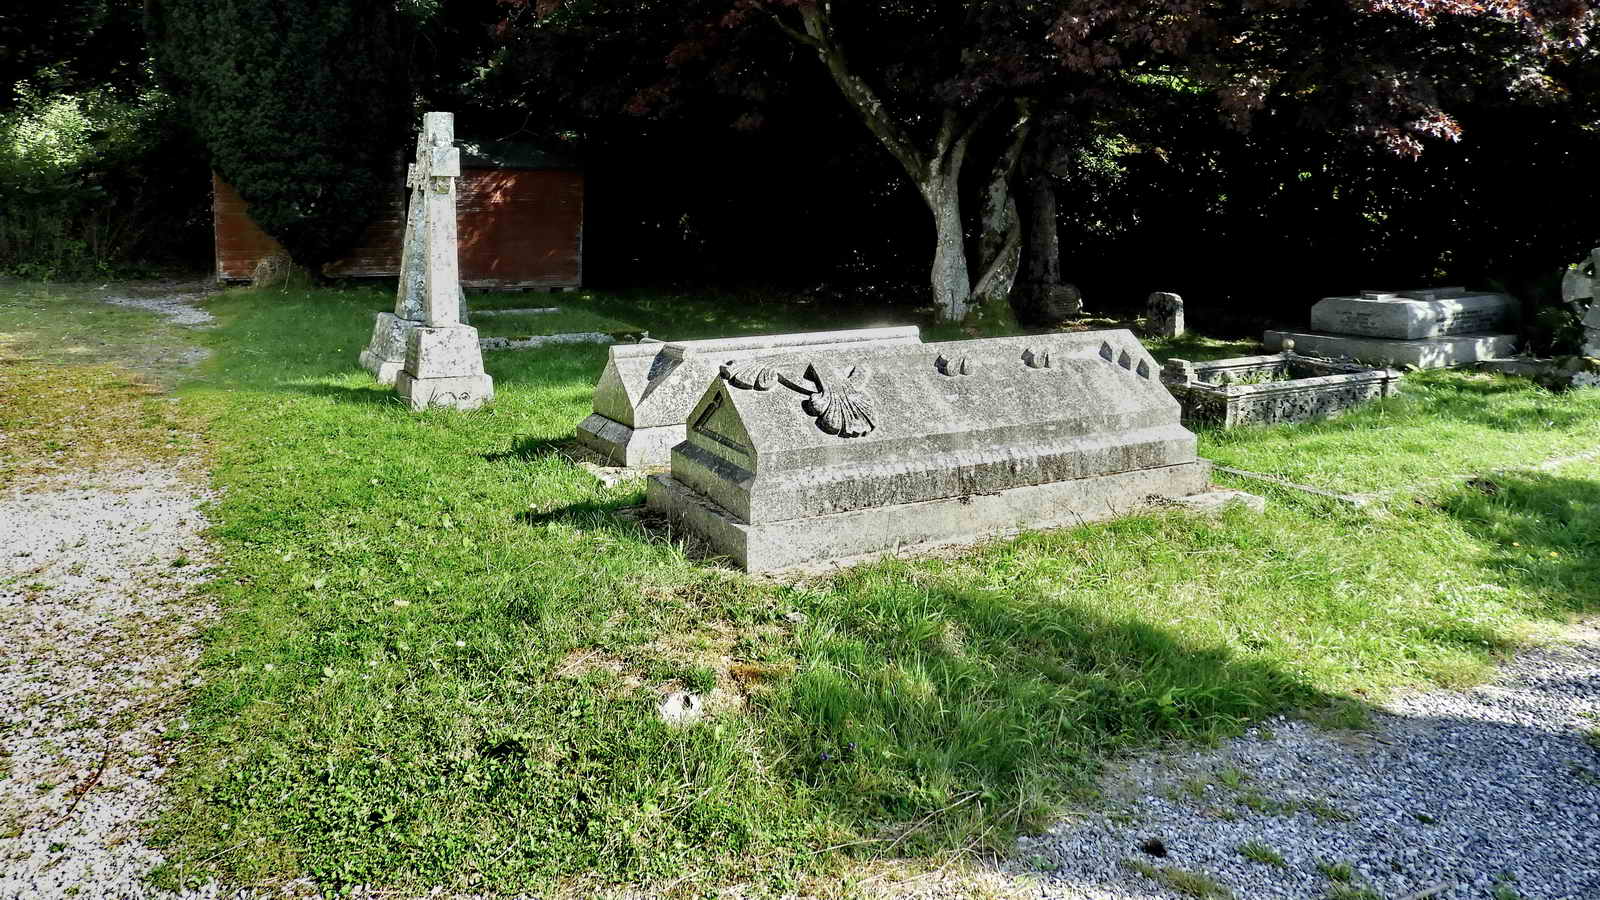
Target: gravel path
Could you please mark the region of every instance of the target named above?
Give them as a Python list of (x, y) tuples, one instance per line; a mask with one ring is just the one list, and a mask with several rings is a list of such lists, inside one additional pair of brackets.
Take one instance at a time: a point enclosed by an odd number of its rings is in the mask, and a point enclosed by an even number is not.
[(168, 730), (182, 734), (181, 708), (199, 648), (194, 633), (210, 613), (191, 590), (206, 570), (207, 550), (198, 533), (205, 523), (198, 505), (205, 497), (179, 470), (148, 469), (101, 476), (79, 474), (14, 488), (0, 495), (0, 533), (8, 535), (0, 559), (0, 736), (4, 781), (0, 783), (0, 900), (47, 897), (146, 897), (143, 878), (162, 858), (140, 842), (141, 823), (157, 809), (160, 780), (177, 742), (162, 741)]
[[(1588, 624), (1569, 631), (1561, 642), (1523, 653), (1505, 667), (1496, 681), (1466, 692), (1440, 691), (1404, 696), (1382, 707), (1370, 732), (1327, 731), (1301, 721), (1274, 719), (1214, 751), (1160, 754), (1124, 767), (1104, 780), (1105, 809), (1020, 841), (1011, 874), (1016, 881), (1038, 879), (1029, 896), (1052, 898), (1236, 897), (1241, 898), (1459, 898), (1573, 900), (1600, 898), (1600, 630)], [(1254, 860), (1239, 848), (1254, 847)]]
[(137, 285), (141, 293), (133, 295), (112, 294), (103, 299), (113, 305), (142, 309), (160, 315), (176, 325), (205, 327), (214, 323), (214, 317), (210, 312), (196, 304), (207, 296), (207, 285), (184, 282), (162, 282)]

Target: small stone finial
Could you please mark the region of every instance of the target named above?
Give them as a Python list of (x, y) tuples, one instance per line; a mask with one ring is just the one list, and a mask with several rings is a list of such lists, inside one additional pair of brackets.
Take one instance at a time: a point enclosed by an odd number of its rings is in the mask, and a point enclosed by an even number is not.
[(1284, 338), (1280, 345), (1282, 352), (1291, 353), (1294, 351), (1296, 344), (1295, 340), (1291, 338)]

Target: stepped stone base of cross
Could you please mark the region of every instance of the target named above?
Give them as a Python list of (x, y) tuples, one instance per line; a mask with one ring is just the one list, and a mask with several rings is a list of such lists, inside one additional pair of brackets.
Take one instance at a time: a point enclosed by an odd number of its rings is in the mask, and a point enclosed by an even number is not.
[(493, 378), (484, 372), (477, 329), (466, 325), (443, 326), (423, 326), (410, 330), (404, 367), (396, 374), (395, 389), (414, 412), (437, 406), (461, 410), (476, 409), (494, 397)]

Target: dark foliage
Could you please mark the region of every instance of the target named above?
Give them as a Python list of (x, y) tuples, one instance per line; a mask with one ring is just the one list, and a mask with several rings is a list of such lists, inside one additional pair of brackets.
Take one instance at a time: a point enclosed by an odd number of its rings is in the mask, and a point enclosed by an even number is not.
[(144, 35), (141, 26), (142, 0), (14, 0), (0, 7), (0, 113), (12, 109), (20, 98), (9, 86), (43, 80), (53, 90), (74, 94), (97, 88), (111, 89), (130, 99), (146, 84)]
[(186, 111), (217, 172), (240, 191), (257, 223), (285, 246), (293, 258), (314, 271), (347, 248), (397, 187), (396, 174), (410, 116), (410, 85), (406, 73), (407, 25), (391, 0), (250, 0), (221, 4), (198, 0), (150, 0), (148, 22), (154, 59)]

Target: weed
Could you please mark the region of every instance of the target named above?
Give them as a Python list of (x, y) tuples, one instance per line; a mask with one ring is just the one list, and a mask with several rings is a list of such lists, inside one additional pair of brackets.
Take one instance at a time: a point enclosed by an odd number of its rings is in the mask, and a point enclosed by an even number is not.
[(1235, 790), (1239, 789), (1247, 777), (1242, 771), (1234, 767), (1224, 767), (1217, 772), (1217, 780), (1228, 788)]
[(1234, 897), (1232, 892), (1207, 875), (1173, 867), (1160, 867), (1137, 859), (1124, 859), (1121, 864), (1142, 876), (1152, 880), (1176, 893), (1205, 900), (1223, 900)]
[(1320, 821), (1337, 822), (1349, 822), (1354, 820), (1355, 816), (1349, 812), (1333, 806), (1321, 798), (1316, 798), (1305, 802), (1304, 809)]
[(1248, 841), (1238, 846), (1237, 851), (1240, 855), (1252, 861), (1281, 868), (1286, 866), (1286, 862), (1283, 856), (1269, 845), (1259, 841)]
[(1317, 870), (1325, 877), (1332, 881), (1343, 883), (1350, 883), (1354, 876), (1354, 869), (1348, 862), (1333, 862), (1322, 860), (1316, 863)]

